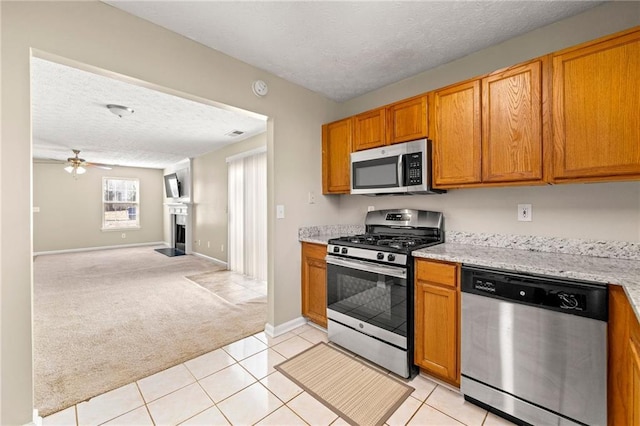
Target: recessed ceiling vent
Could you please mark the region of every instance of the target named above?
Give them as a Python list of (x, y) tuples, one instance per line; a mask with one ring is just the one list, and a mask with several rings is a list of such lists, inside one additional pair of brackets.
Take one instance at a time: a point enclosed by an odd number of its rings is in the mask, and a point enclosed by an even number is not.
[(231, 137), (236, 137), (241, 135), (245, 133), (245, 132), (238, 130), (233, 130), (225, 134)]

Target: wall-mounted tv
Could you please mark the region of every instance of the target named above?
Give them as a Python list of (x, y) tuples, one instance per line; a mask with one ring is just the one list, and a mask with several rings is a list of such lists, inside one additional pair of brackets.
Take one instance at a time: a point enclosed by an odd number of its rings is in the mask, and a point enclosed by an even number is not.
[(179, 198), (182, 194), (180, 181), (179, 181), (176, 173), (172, 173), (164, 176), (166, 197), (169, 198)]

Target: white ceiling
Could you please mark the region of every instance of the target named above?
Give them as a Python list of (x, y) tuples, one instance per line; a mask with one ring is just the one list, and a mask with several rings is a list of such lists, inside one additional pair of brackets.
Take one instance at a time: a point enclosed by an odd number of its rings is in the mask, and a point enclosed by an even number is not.
[[(231, 109), (224, 109), (176, 96), (42, 59), (33, 58), (31, 67), (32, 93), (33, 155), (34, 159), (64, 160), (73, 155), (72, 148), (81, 150), (80, 157), (90, 162), (133, 167), (164, 168), (187, 158), (198, 156), (266, 131), (266, 121), (264, 117)], [(120, 118), (107, 109), (106, 104), (116, 104), (130, 107), (135, 110), (132, 115)], [(239, 136), (230, 136), (226, 134), (235, 130), (246, 132)]]
[(207, 46), (337, 101), (342, 102), (535, 29), (584, 11), (603, 2), (599, 1), (488, 1), (208, 1), (101, 0), (106, 3), (199, 42)]
[[(598, 5), (602, 1), (403, 1), (162, 1), (102, 0), (103, 2), (167, 28), (217, 50), (337, 101), (344, 101), (371, 91)], [(228, 108), (216, 107), (41, 59), (34, 58), (32, 65), (32, 91), (34, 158), (63, 160), (72, 155), (71, 149), (81, 149), (80, 156), (90, 162), (139, 167), (163, 168), (189, 157), (195, 157), (267, 130), (265, 117)], [(136, 112), (129, 117), (119, 118), (107, 111), (106, 104), (118, 104), (132, 107)], [(225, 135), (235, 129), (247, 132), (236, 139)]]

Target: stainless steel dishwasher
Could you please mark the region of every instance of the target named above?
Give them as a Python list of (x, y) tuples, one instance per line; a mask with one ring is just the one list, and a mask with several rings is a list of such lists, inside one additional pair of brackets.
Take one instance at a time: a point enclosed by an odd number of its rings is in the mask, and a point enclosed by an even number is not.
[(462, 269), (461, 360), (461, 391), (467, 400), (519, 424), (546, 425), (607, 425), (607, 336), (608, 302), (606, 285), (595, 283), (511, 272), (463, 265)]

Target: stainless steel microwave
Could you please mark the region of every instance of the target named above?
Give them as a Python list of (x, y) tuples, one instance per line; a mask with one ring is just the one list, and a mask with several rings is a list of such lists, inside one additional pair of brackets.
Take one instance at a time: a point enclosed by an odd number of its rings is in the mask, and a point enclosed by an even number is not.
[(351, 153), (351, 194), (377, 195), (404, 194), (420, 194), (441, 193), (446, 191), (431, 188), (431, 141), (426, 138), (414, 141), (390, 145)]

